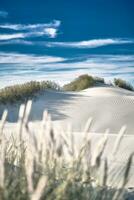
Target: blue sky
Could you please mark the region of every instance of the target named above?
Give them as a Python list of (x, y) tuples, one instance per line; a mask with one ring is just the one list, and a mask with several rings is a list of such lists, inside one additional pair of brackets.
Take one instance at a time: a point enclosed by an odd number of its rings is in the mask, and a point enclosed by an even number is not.
[(106, 78), (107, 81), (112, 80), (116, 77), (123, 78), (134, 84), (134, 11), (133, 13), (134, 4), (134, 0), (60, 0), (32, 0), (26, 1), (10, 0), (0, 0), (0, 87), (12, 84), (20, 83), (31, 80), (43, 80), (48, 79), (63, 84), (71, 80), (81, 74), (87, 73), (96, 76), (100, 76)]

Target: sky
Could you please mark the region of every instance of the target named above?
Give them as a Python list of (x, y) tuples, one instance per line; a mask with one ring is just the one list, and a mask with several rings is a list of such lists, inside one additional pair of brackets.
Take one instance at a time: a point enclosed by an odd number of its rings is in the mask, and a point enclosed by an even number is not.
[(115, 78), (122, 78), (134, 85), (134, 11), (134, 0), (49, 0), (11, 0), (0, 0), (0, 88), (33, 80), (39, 81), (44, 80), (52, 80), (62, 85), (72, 80), (82, 74), (88, 74), (105, 78), (108, 83)]

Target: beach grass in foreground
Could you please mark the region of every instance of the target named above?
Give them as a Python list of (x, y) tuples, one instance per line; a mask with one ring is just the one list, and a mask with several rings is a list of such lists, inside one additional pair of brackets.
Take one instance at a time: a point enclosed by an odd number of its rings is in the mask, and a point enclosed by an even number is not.
[[(95, 154), (91, 155), (90, 149), (91, 139), (89, 130), (92, 120), (89, 119), (85, 127), (83, 140), (80, 149), (76, 148), (73, 138), (73, 132), (70, 130), (68, 135), (65, 134), (62, 129), (56, 130), (51, 121), (50, 115), (46, 112), (44, 112), (42, 121), (40, 126), (38, 129), (38, 134), (34, 134), (29, 127), (29, 122), (28, 120), (32, 104), (31, 100), (25, 105), (21, 105), (19, 113), (18, 123), (16, 125), (16, 129), (12, 130), (13, 134), (7, 137), (4, 133), (4, 128), (6, 121), (7, 111), (4, 112), (1, 120), (0, 137), (0, 181), (0, 199), (5, 200), (44, 200), (82, 200), (80, 199), (89, 200), (125, 200), (127, 194), (125, 190), (125, 187), (128, 181), (130, 167), (132, 162), (133, 154), (128, 158), (128, 162), (126, 164), (124, 176), (122, 184), (118, 188), (110, 187), (107, 182), (108, 176), (108, 164), (107, 159), (105, 159), (103, 171), (104, 173), (102, 180), (100, 180), (101, 174), (95, 173), (98, 171), (101, 164), (101, 159), (107, 140), (107, 131), (99, 142), (98, 147), (96, 145)], [(122, 137), (118, 137), (114, 146), (118, 149), (118, 145)]]

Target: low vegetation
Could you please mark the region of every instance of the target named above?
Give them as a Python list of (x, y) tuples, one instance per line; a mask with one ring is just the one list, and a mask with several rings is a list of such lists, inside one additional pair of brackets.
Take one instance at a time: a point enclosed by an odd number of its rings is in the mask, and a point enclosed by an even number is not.
[[(98, 171), (101, 165), (101, 157), (105, 148), (107, 137), (104, 135), (96, 146), (95, 150), (91, 155), (90, 141), (91, 143), (90, 129), (91, 119), (87, 123), (85, 129), (83, 140), (80, 148), (76, 148), (73, 138), (73, 132), (66, 134), (62, 130), (57, 132), (51, 122), (49, 114), (45, 112), (44, 113), (42, 121), (36, 130), (36, 127), (31, 128), (29, 127), (28, 118), (31, 107), (31, 101), (29, 101), (26, 106), (22, 105), (19, 114), (19, 120), (16, 129), (12, 130), (13, 135), (10, 133), (11, 131), (4, 128), (7, 116), (7, 112), (5, 111), (1, 120), (0, 141), (1, 142), (0, 149), (0, 199), (3, 200), (73, 200), (125, 200), (125, 187), (128, 181), (129, 172), (132, 160), (132, 155), (128, 159), (128, 163), (126, 163), (126, 168), (124, 173), (123, 182), (119, 189), (111, 188), (107, 185), (108, 175), (108, 170), (109, 166), (106, 157), (103, 170), (104, 172), (104, 176), (100, 173)], [(116, 143), (116, 147), (122, 141), (117, 138)], [(103, 177), (101, 182), (101, 177)]]
[(25, 84), (20, 84), (8, 87), (5, 88), (0, 90), (0, 103), (15, 103), (17, 101), (25, 101), (29, 99), (30, 98), (34, 97), (34, 95), (40, 91), (42, 91), (46, 89), (50, 89), (57, 90), (60, 88), (59, 85), (54, 82), (50, 81), (44, 81), (40, 82), (34, 81), (30, 81), (32, 82), (23, 83)]
[[(102, 84), (106, 84), (104, 79), (99, 77), (94, 77), (90, 76), (87, 74), (83, 75), (82, 75), (77, 78), (73, 81), (68, 84), (67, 84), (63, 86), (63, 90), (72, 91), (78, 91), (86, 89), (90, 87), (97, 86)], [(124, 80), (117, 78), (115, 78), (113, 82), (114, 82), (114, 85), (111, 83), (111, 87), (112, 86), (116, 85), (115, 86), (125, 89), (132, 91), (134, 91), (134, 89), (132, 85)]]
[[(23, 101), (24, 102), (34, 97), (38, 92), (43, 91), (47, 89), (58, 90), (60, 90), (61, 88), (58, 84), (52, 81), (43, 81), (39, 82), (35, 81), (31, 81), (23, 84), (20, 84), (4, 88), (0, 90), (0, 103), (6, 104), (7, 103), (15, 103), (19, 101)], [(71, 82), (67, 84), (62, 87), (63, 90), (68, 91), (80, 91), (86, 89), (90, 87), (97, 86), (101, 84), (105, 84), (105, 80), (102, 78), (98, 77), (94, 77), (87, 74), (85, 74), (80, 76)], [(134, 91), (134, 89), (132, 86), (132, 85), (121, 79), (114, 79), (114, 85), (128, 90)]]
[(105, 82), (103, 78), (97, 77), (93, 77), (87, 74), (83, 74), (85, 75), (82, 75), (77, 78), (73, 81), (68, 84), (64, 85), (63, 90), (70, 91), (78, 91), (86, 89), (90, 87), (96, 86), (101, 84), (105, 84)]
[(132, 91), (134, 91), (134, 89), (132, 85), (124, 80), (123, 80), (119, 78), (115, 78), (114, 81), (115, 86), (119, 86), (118, 87)]
[(90, 87), (94, 86), (95, 82), (94, 78), (93, 77), (88, 75), (89, 74), (84, 74), (86, 75), (82, 75), (77, 78), (73, 81), (68, 84), (64, 85), (63, 89), (69, 91), (78, 91), (83, 90)]

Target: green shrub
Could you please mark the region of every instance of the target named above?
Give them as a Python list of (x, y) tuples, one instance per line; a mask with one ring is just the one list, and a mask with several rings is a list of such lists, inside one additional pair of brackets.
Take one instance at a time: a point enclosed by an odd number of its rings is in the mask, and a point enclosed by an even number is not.
[(83, 75), (82, 75), (77, 78), (73, 81), (68, 84), (64, 85), (63, 88), (64, 90), (71, 91), (79, 91), (93, 86), (95, 82), (93, 77), (88, 75), (89, 74), (85, 74)]
[(114, 79), (114, 84), (119, 87), (122, 88), (132, 91), (134, 90), (133, 86), (129, 83), (124, 80), (123, 80), (119, 78), (115, 79), (117, 78)]
[(24, 101), (34, 96), (37, 92), (47, 89), (59, 90), (60, 89), (59, 85), (54, 82), (50, 81), (44, 81), (40, 82), (34, 81), (30, 81), (32, 82), (23, 83), (25, 84), (20, 84), (8, 87), (5, 88), (0, 90), (0, 103), (13, 103), (17, 101)]

